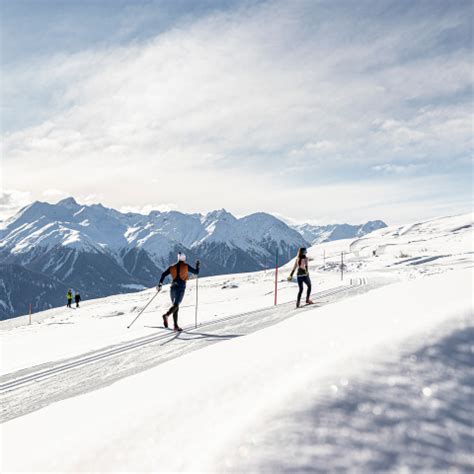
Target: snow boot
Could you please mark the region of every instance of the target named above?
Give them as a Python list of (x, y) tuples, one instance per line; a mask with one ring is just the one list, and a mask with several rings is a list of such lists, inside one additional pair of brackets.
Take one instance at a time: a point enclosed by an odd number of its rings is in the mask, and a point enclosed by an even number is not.
[(174, 331), (177, 332), (181, 332), (182, 330), (182, 328), (178, 326), (174, 326)]
[(309, 305), (314, 303), (309, 297), (306, 301), (307, 302), (305, 303)]
[(163, 317), (163, 324), (165, 328), (168, 328), (168, 317), (169, 315), (167, 314), (165, 314), (161, 317)]

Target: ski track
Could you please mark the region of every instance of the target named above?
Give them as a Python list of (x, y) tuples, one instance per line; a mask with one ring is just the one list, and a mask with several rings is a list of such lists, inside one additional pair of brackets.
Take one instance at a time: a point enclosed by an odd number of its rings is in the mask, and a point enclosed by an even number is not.
[[(64, 360), (20, 370), (0, 377), (0, 395), (2, 410), (0, 418), (1, 423), (42, 408), (52, 403), (106, 386), (120, 379), (140, 372), (211, 344), (225, 340), (246, 335), (277, 323), (308, 309), (313, 309), (313, 304), (296, 310), (290, 302), (271, 307), (230, 316), (198, 325), (196, 330), (194, 326), (184, 328), (183, 333), (173, 333), (157, 325), (160, 333), (145, 336), (123, 343)], [(320, 306), (368, 291), (388, 283), (388, 279), (380, 278), (368, 279), (354, 279), (352, 286), (343, 285), (314, 294), (315, 306)]]

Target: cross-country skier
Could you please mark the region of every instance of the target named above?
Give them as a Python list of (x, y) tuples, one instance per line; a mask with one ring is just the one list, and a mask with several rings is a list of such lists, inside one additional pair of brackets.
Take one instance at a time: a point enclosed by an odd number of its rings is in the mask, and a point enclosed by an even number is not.
[(297, 299), (296, 307), (300, 306), (301, 297), (303, 292), (303, 284), (306, 284), (307, 288), (306, 300), (306, 304), (311, 304), (314, 302), (310, 299), (311, 291), (311, 281), (309, 275), (309, 259), (307, 256), (307, 251), (304, 247), (299, 249), (294, 266), (288, 278), (289, 281), (291, 281), (294, 273), (297, 269), (297, 280), (299, 289)]
[(178, 316), (179, 306), (183, 299), (185, 293), (189, 272), (198, 275), (200, 267), (200, 261), (196, 260), (196, 269), (186, 263), (186, 257), (184, 253), (178, 252), (178, 260), (176, 264), (170, 266), (161, 276), (157, 289), (161, 290), (165, 278), (169, 275), (171, 275), (172, 280), (170, 292), (170, 296), (173, 304), (163, 316), (163, 323), (166, 328), (168, 328), (168, 318), (171, 314), (173, 315), (174, 329), (176, 331), (182, 331), (178, 324)]
[(80, 307), (79, 306), (79, 302), (81, 301), (81, 297), (79, 291), (75, 291), (75, 298), (76, 308)]
[(73, 295), (72, 296), (72, 291), (70, 288), (67, 293), (67, 307), (71, 308), (72, 301)]

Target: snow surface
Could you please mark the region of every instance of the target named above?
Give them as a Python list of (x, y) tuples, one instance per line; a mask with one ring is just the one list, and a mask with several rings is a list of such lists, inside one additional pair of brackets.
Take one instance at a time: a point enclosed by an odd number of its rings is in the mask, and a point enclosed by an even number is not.
[[(471, 285), (472, 271), (465, 270), (392, 285), (340, 303), (306, 312), (292, 319), (245, 337), (226, 341), (181, 357), (97, 391), (59, 402), (44, 409), (5, 423), (2, 427), (3, 470), (60, 471), (187, 471), (220, 472), (239, 468), (241, 462), (264, 466), (267, 461), (278, 471), (278, 465), (292, 459), (301, 466), (311, 467), (319, 451), (324, 454), (326, 446), (312, 443), (312, 438), (301, 438), (296, 446), (284, 437), (274, 439), (271, 446), (260, 446), (251, 442), (276, 422), (279, 432), (294, 430), (282, 416), (290, 402), (293, 409), (305, 409), (307, 388), (319, 385), (314, 397), (337, 397), (338, 385), (351, 384), (351, 378), (364, 371), (367, 358), (374, 360), (388, 350), (402, 354), (406, 338), (419, 338), (420, 346), (427, 331), (437, 327), (441, 338), (472, 316)], [(328, 465), (318, 467), (328, 470), (345, 458), (345, 468), (350, 468), (352, 456), (360, 457), (359, 446), (326, 458)], [(418, 397), (428, 405), (437, 398), (436, 387), (430, 387), (429, 381), (418, 380)], [(453, 464), (473, 468), (469, 455), (471, 446), (457, 444)], [(410, 466), (412, 454), (408, 447), (392, 467)], [(390, 406), (369, 407), (374, 421)], [(369, 425), (360, 434), (360, 444), (376, 425)], [(271, 451), (274, 457), (261, 460), (260, 448)], [(467, 421), (452, 419), (452, 431)], [(387, 450), (396, 439), (392, 437), (376, 443), (388, 443)], [(415, 401), (401, 398), (400, 403), (410, 406)], [(333, 376), (336, 382), (327, 387), (327, 376)], [(420, 424), (419, 436), (430, 436)]]
[[(0, 375), (62, 358), (70, 357), (103, 346), (118, 343), (152, 333), (157, 330), (149, 327), (163, 324), (161, 316), (170, 306), (169, 285), (165, 285), (163, 292), (156, 298), (130, 330), (125, 329), (156, 292), (154, 288), (137, 293), (117, 295), (105, 298), (80, 302), (80, 309), (56, 308), (33, 315), (33, 324), (28, 326), (28, 316), (16, 318), (0, 322), (0, 332), (2, 340), (2, 360), (0, 366)], [(256, 272), (203, 278), (199, 279), (199, 323), (242, 312), (268, 307), (273, 305), (274, 272)], [(182, 326), (189, 326), (195, 322), (195, 280), (190, 280), (188, 284), (187, 292), (179, 313), (179, 321)], [(338, 274), (320, 275), (315, 283), (315, 290), (319, 291), (340, 284)], [(280, 282), (279, 295), (279, 303), (295, 300), (295, 284), (285, 281)], [(32, 348), (25, 352), (24, 347)]]
[[(316, 291), (340, 285), (340, 254), (344, 251), (344, 285), (357, 278), (398, 282), (328, 306), (308, 309), (289, 319), (246, 336), (232, 338), (182, 356), (98, 390), (61, 401), (2, 424), (2, 471), (82, 471), (321, 472), (383, 472), (473, 472), (473, 395), (473, 255), (472, 214), (382, 229), (360, 239), (341, 240), (311, 247), (311, 277)], [(28, 327), (26, 316), (1, 323), (3, 374), (155, 333), (169, 302), (167, 291), (160, 295), (129, 331), (125, 328), (154, 293), (153, 289), (142, 292), (83, 302), (78, 310), (58, 308), (33, 315), (33, 324)], [(199, 279), (200, 322), (273, 305), (274, 272), (262, 272)], [(182, 326), (194, 323), (195, 282), (191, 281), (179, 316)], [(279, 302), (295, 300), (295, 283), (285, 281), (293, 262), (279, 270)], [(177, 338), (171, 344), (187, 344)]]

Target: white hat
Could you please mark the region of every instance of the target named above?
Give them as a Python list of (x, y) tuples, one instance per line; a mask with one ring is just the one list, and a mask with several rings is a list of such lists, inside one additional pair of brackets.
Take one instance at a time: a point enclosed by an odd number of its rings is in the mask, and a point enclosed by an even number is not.
[(178, 261), (183, 261), (183, 263), (186, 259), (186, 255), (184, 253), (178, 252)]

